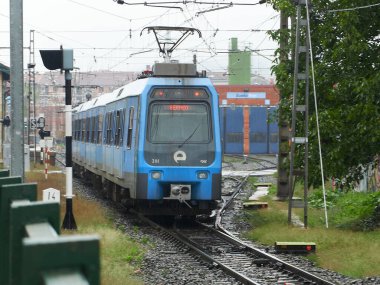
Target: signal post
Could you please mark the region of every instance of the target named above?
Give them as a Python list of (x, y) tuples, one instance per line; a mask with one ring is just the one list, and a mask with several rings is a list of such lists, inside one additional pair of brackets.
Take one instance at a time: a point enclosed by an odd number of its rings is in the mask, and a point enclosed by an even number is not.
[(73, 212), (73, 202), (72, 198), (74, 197), (72, 189), (72, 95), (71, 84), (72, 76), (69, 70), (73, 70), (73, 49), (61, 49), (59, 50), (40, 50), (41, 56), (45, 67), (50, 70), (60, 69), (65, 71), (65, 134), (66, 156), (66, 196), (65, 194), (66, 202), (66, 211), (62, 227), (63, 229), (76, 230), (77, 228)]

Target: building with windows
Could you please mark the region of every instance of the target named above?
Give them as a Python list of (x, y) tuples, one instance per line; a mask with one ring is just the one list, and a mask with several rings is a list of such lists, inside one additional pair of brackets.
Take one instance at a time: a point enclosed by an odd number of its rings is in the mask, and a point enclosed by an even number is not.
[[(6, 114), (6, 99), (10, 94), (10, 85), (9, 81), (10, 77), (10, 68), (0, 63), (0, 119), (4, 118)], [(3, 162), (3, 148), (5, 132), (5, 129), (3, 125), (4, 124), (0, 124), (0, 140), (1, 144), (0, 151), (0, 161)]]

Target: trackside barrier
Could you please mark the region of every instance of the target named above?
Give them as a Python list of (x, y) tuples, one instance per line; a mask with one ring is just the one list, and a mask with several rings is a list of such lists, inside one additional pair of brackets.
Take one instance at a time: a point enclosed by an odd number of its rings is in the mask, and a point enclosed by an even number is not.
[(21, 177), (6, 177), (10, 173), (0, 170), (0, 245), (0, 285), (60, 285), (64, 284), (77, 285), (100, 285), (99, 239), (97, 236), (77, 235), (59, 236), (60, 228), (60, 208), (58, 203), (37, 201), (37, 185), (33, 183), (22, 183)]

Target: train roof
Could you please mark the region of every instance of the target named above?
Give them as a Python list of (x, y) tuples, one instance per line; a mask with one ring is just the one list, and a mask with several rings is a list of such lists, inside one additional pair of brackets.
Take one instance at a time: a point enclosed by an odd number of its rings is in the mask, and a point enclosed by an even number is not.
[(140, 95), (143, 91), (146, 86), (148, 78), (144, 79), (140, 79), (123, 86), (117, 89), (110, 93), (106, 93), (99, 96), (89, 101), (83, 103), (75, 108), (74, 109), (76, 112), (89, 110), (90, 109), (103, 106), (111, 102), (131, 96)]
[[(212, 86), (211, 81), (207, 77), (189, 76), (184, 76), (180, 81), (177, 77), (171, 76), (155, 76), (144, 78), (139, 79), (121, 87), (117, 89), (110, 93), (106, 93), (99, 96), (89, 101), (85, 102), (73, 109), (73, 112), (80, 112), (89, 110), (94, 108), (106, 106), (109, 103), (131, 96), (138, 96), (142, 94), (145, 88), (149, 85), (159, 85), (182, 86), (183, 84), (188, 85), (203, 85)], [(177, 64), (175, 64), (168, 64), (173, 66)], [(186, 71), (186, 67), (182, 68)]]

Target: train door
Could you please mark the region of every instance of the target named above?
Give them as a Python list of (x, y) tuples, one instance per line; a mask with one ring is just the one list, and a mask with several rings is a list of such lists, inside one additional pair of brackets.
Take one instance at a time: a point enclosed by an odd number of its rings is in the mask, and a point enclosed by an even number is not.
[(136, 181), (136, 166), (137, 164), (136, 153), (138, 142), (137, 143), (138, 117), (138, 112), (139, 96), (133, 97), (128, 97), (125, 112), (124, 127), (123, 162), (123, 176), (127, 185), (130, 190), (131, 197), (136, 197), (135, 189)]
[(223, 119), (224, 139), (224, 152), (227, 154), (243, 154), (243, 137), (244, 139), (243, 130), (243, 107), (236, 107), (234, 108), (224, 108), (223, 116), (222, 121)]
[(114, 111), (115, 117), (115, 122), (114, 143), (114, 173), (116, 177), (121, 178), (122, 178), (123, 173), (122, 169), (123, 155), (123, 140), (124, 126), (125, 108), (118, 108), (123, 106), (123, 104), (117, 104), (119, 105), (116, 111), (115, 113)]
[(96, 110), (93, 110), (91, 113), (91, 129), (90, 138), (90, 142), (91, 150), (90, 148), (91, 163), (91, 167), (95, 168), (96, 166), (96, 148), (95, 139), (96, 121), (96, 114), (97, 114)]
[(96, 153), (95, 157), (96, 163), (96, 168), (104, 170), (103, 165), (104, 165), (103, 160), (103, 120), (104, 116), (103, 115), (104, 111), (104, 107), (100, 107), (97, 112), (96, 127)]
[(91, 140), (90, 142), (91, 130), (92, 126), (91, 125), (91, 110), (89, 110), (88, 112), (87, 110), (86, 123), (86, 132), (85, 145), (86, 151), (85, 149), (86, 156), (86, 160), (85, 160), (87, 165), (91, 166), (92, 162), (91, 151)]
[(114, 119), (114, 112), (112, 111), (107, 111), (106, 113), (105, 134), (105, 145), (104, 150), (105, 150), (103, 158), (104, 158), (105, 164), (104, 168), (109, 174), (113, 174), (113, 145), (114, 137), (113, 139)]
[(80, 148), (79, 153), (80, 151), (80, 161), (84, 163), (85, 163), (85, 150), (86, 150), (85, 146), (85, 142), (86, 126), (86, 119), (85, 114), (82, 113), (81, 120), (81, 135), (80, 140), (81, 138), (80, 144)]
[(263, 107), (250, 107), (250, 131), (249, 135), (250, 141), (250, 153), (255, 154), (265, 154), (269, 152), (269, 142), (268, 138), (269, 128), (267, 121), (269, 114), (269, 108)]
[(72, 130), (72, 155), (74, 159), (78, 157), (78, 124), (79, 120), (78, 119), (78, 115), (73, 115), (72, 120), (73, 125)]

